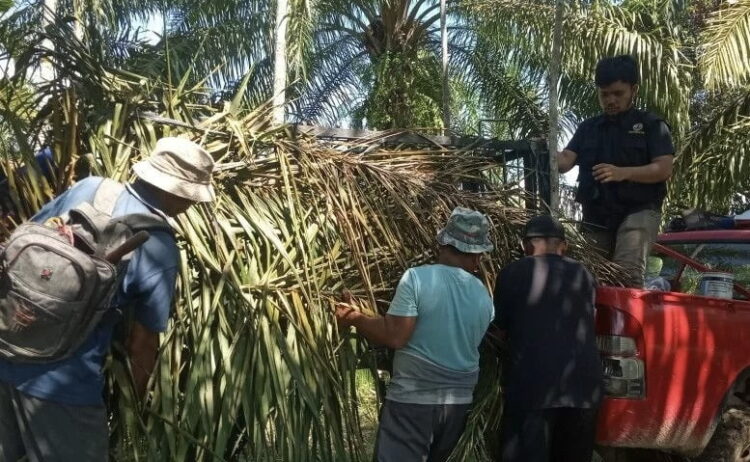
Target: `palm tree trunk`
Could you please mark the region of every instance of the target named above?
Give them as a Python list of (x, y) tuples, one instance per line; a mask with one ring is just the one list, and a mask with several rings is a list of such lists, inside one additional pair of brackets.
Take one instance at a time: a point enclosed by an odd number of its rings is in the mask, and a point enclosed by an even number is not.
[[(57, 10), (58, 0), (44, 0), (42, 4), (42, 24), (44, 28), (54, 23)], [(45, 58), (40, 65), (38, 83), (48, 82), (54, 79), (54, 66)], [(54, 51), (54, 45), (49, 39), (45, 39), (42, 43), (42, 47), (51, 51)], [(37, 81), (37, 79), (33, 79), (33, 81)]]
[(559, 207), (559, 177), (557, 160), (559, 115), (558, 111), (559, 95), (558, 85), (559, 81), (561, 61), (561, 49), (563, 17), (563, 0), (557, 0), (556, 3), (552, 47), (552, 54), (550, 62), (549, 79), (549, 129), (548, 142), (549, 156), (550, 200), (550, 211), (557, 211)]
[(288, 0), (277, 0), (276, 23), (275, 31), (276, 30), (274, 54), (274, 62), (273, 115), (274, 121), (278, 124), (283, 124), (285, 121), (285, 94), (287, 83), (287, 64), (286, 60), (287, 48), (287, 41), (288, 11), (289, 7)]
[(441, 0), (440, 8), (441, 22), (442, 59), (442, 98), (443, 122), (444, 130), (447, 131), (450, 127), (450, 95), (448, 69), (449, 64), (448, 41), (447, 21), (446, 0)]
[(84, 34), (84, 17), (86, 5), (83, 0), (78, 0), (73, 2), (75, 20), (74, 27), (74, 34), (77, 39), (82, 41)]

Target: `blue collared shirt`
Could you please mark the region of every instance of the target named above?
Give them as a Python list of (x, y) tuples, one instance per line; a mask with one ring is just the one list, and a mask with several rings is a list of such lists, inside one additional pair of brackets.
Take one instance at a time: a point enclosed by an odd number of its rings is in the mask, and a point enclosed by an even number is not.
[[(0, 380), (31, 396), (64, 404), (84, 406), (103, 406), (102, 394), (104, 383), (102, 368), (111, 343), (114, 324), (112, 320), (104, 319), (74, 355), (64, 360), (46, 364), (19, 364), (0, 359)], [(131, 307), (136, 321), (155, 333), (166, 330), (173, 298), (176, 278), (179, 268), (179, 252), (173, 235), (165, 231), (152, 231), (148, 241), (135, 251), (115, 301), (116, 306)], [(102, 180), (98, 177), (89, 177), (77, 183), (69, 190), (44, 206), (38, 214), (33, 217), (33, 221), (43, 222), (52, 217), (63, 215), (81, 203), (93, 201), (94, 195)], [(135, 213), (161, 214), (155, 200), (142, 190), (129, 185), (117, 200), (113, 214), (114, 217)]]

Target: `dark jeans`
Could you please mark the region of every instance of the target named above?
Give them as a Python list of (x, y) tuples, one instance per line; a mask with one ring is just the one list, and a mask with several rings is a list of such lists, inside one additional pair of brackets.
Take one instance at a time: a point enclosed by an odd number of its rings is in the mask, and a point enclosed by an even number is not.
[(429, 405), (394, 402), (386, 399), (381, 414), (376, 445), (376, 462), (444, 462), (450, 455), (464, 431), (470, 405)]
[(536, 410), (523, 410), (505, 409), (503, 414), (502, 435), (502, 462), (590, 462), (593, 454), (596, 424), (597, 409), (561, 408), (551, 408)]
[(20, 460), (28, 462), (106, 462), (108, 458), (108, 429), (106, 419), (106, 411), (104, 407), (85, 407), (69, 406), (39, 399), (25, 394), (0, 381), (0, 462), (14, 462)]

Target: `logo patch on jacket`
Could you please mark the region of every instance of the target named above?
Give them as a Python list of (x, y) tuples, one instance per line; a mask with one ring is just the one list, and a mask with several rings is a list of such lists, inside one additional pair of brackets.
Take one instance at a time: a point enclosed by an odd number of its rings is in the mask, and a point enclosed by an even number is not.
[(632, 128), (633, 129), (628, 132), (630, 134), (644, 134), (644, 128), (643, 123), (635, 123)]
[(42, 270), (40, 275), (41, 279), (49, 281), (51, 278), (53, 274), (53, 269), (48, 267), (43, 269)]

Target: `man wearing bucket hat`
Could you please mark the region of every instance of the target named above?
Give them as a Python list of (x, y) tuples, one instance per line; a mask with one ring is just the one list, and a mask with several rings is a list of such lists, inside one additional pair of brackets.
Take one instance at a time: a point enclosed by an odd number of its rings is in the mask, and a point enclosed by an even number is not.
[[(102, 368), (112, 340), (114, 327), (120, 319), (120, 307), (132, 310), (133, 321), (125, 342), (137, 390), (142, 396), (157, 359), (158, 333), (166, 329), (179, 268), (179, 255), (174, 235), (167, 226), (150, 232), (150, 238), (134, 252), (112, 306), (82, 346), (67, 359), (45, 363), (17, 363), (0, 358), (0, 461), (26, 459), (32, 461), (103, 461), (108, 459), (108, 428), (102, 396), (104, 381)], [(80, 204), (101, 198), (111, 204), (113, 217), (134, 214), (148, 214), (163, 219), (182, 213), (194, 203), (213, 201), (214, 193), (211, 183), (213, 160), (207, 152), (191, 141), (179, 138), (161, 138), (150, 157), (134, 165), (135, 182), (125, 185), (97, 177), (86, 178), (43, 207), (32, 221), (41, 222), (63, 215)]]
[(376, 446), (376, 457), (379, 462), (426, 461), (446, 461), (463, 432), (478, 375), (479, 345), (493, 317), (492, 303), (487, 289), (474, 274), (479, 269), (481, 253), (492, 251), (493, 246), (489, 239), (489, 221), (482, 213), (457, 206), (446, 225), (438, 234), (439, 254), (437, 264), (409, 268), (402, 277), (386, 316), (369, 316), (352, 309), (350, 303), (337, 305), (336, 316), (340, 327), (354, 326), (359, 333), (371, 341), (395, 349), (392, 377), (381, 414)]
[(563, 226), (551, 216), (543, 215), (531, 219), (526, 225), (523, 240), (526, 257), (505, 267), (498, 276), (494, 292), (495, 314), (494, 324), (507, 335), (509, 354), (505, 380), (502, 438), (502, 462), (590, 461), (592, 457), (596, 414), (602, 395), (602, 370), (594, 332), (594, 279), (580, 263), (563, 256), (567, 246)]

